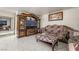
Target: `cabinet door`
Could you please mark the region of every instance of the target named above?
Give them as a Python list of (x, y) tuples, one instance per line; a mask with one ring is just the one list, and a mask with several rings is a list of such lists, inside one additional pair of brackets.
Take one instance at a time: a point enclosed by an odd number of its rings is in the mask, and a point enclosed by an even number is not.
[(20, 30), (19, 32), (19, 36), (22, 37), (26, 35), (24, 30)]
[(25, 19), (19, 19), (19, 37), (27, 36), (26, 35), (26, 30)]
[(25, 30), (26, 29), (25, 26), (25, 20), (24, 19), (20, 19), (19, 26), (20, 26), (20, 30)]

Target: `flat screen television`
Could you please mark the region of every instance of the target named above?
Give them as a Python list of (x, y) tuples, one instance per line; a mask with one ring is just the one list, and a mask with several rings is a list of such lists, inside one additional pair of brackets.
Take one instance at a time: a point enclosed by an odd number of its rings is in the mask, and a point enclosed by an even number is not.
[(0, 21), (0, 26), (7, 25), (7, 21), (1, 20)]
[(33, 26), (33, 27), (37, 26), (37, 22), (34, 20), (27, 20), (26, 22), (26, 26)]

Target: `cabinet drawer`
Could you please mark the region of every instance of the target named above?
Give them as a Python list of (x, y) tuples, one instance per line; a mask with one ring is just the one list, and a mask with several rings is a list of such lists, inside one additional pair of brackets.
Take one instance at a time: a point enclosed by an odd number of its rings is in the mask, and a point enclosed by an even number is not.
[(19, 32), (20, 36), (25, 36), (25, 32), (20, 32), (20, 34)]

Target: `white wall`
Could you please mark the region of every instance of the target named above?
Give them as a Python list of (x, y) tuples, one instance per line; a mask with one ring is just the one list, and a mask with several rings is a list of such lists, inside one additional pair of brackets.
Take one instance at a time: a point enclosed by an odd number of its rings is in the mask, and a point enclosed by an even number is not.
[(11, 20), (11, 30), (15, 30), (15, 19), (14, 16)]
[(75, 29), (79, 30), (79, 8), (73, 8), (71, 9), (63, 10), (63, 20), (57, 21), (48, 21), (48, 15), (50, 14), (46, 14), (42, 15), (41, 20), (41, 27), (44, 27), (48, 25), (59, 24), (66, 25), (74, 28)]
[(17, 38), (17, 23), (18, 25), (17, 20), (17, 16), (15, 16), (15, 34)]

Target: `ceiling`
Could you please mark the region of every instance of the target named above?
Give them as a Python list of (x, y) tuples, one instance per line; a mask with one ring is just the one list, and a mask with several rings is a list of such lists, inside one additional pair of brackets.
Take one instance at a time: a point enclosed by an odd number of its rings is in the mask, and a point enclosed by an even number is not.
[(29, 12), (37, 15), (41, 15), (51, 12), (53, 12), (61, 10), (73, 8), (71, 7), (0, 7), (0, 11), (9, 12), (15, 14), (16, 14), (17, 11), (18, 13), (21, 12)]

